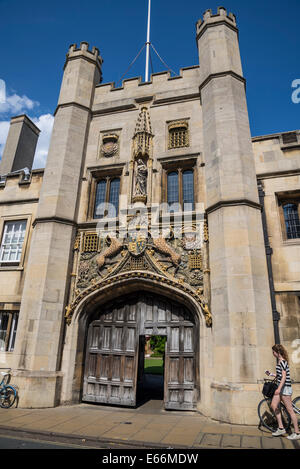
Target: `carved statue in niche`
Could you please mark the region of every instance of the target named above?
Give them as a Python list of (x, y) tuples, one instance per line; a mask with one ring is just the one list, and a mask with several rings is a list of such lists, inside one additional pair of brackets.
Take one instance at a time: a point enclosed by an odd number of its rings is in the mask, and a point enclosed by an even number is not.
[(145, 197), (147, 194), (147, 173), (148, 173), (146, 164), (144, 162), (140, 157), (137, 161), (136, 165), (135, 184), (134, 193), (134, 197), (141, 197), (139, 196)]

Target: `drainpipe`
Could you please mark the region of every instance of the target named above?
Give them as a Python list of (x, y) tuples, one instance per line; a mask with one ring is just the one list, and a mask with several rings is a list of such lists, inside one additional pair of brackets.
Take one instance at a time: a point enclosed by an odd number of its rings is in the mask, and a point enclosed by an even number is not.
[(271, 258), (273, 251), (269, 243), (267, 224), (266, 218), (264, 201), (265, 193), (263, 189), (263, 183), (260, 179), (258, 182), (258, 189), (259, 199), (262, 209), (262, 221), (264, 240), (266, 255), (268, 273), (270, 293), (272, 312), (274, 331), (275, 344), (280, 344), (279, 327), (280, 313), (276, 310), (276, 305), (273, 274), (272, 265), (272, 260)]

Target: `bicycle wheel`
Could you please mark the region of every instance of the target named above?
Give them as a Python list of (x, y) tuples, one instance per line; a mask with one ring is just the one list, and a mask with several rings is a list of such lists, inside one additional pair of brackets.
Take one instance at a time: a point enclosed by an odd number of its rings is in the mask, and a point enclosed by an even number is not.
[[(278, 423), (274, 413), (271, 408), (271, 399), (264, 398), (259, 404), (258, 407), (258, 414), (261, 424), (265, 427), (272, 432), (276, 431), (278, 427)], [(281, 403), (280, 406), (283, 425), (286, 430), (288, 430), (290, 426), (291, 420), (290, 416), (285, 407)]]
[(0, 406), (3, 408), (10, 408), (14, 403), (16, 399), (16, 390), (11, 386), (6, 386), (1, 390), (0, 395)]
[(300, 427), (300, 396), (299, 396), (292, 400), (293, 404), (293, 408), (298, 420), (298, 424)]

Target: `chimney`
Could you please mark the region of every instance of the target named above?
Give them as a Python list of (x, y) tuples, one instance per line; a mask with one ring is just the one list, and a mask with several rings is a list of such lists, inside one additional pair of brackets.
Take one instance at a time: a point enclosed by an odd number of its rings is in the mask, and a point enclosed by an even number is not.
[(8, 135), (0, 164), (0, 175), (5, 175), (22, 169), (26, 167), (31, 171), (38, 138), (40, 131), (32, 121), (25, 115), (21, 115), (11, 118), (10, 127)]

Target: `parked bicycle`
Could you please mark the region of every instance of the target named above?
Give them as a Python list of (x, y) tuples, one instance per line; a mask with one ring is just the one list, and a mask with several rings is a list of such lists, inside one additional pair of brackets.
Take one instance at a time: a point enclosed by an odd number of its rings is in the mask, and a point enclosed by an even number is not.
[[(276, 431), (278, 427), (278, 423), (275, 415), (271, 407), (272, 398), (265, 396), (258, 405), (258, 415), (260, 420), (260, 424), (272, 432), (272, 433)], [(287, 432), (290, 428), (291, 424), (291, 418), (286, 408), (282, 402), (279, 404), (282, 417), (282, 422), (285, 429)], [(300, 396), (296, 396), (292, 401), (292, 406), (295, 413), (298, 417), (298, 422), (300, 425)], [(263, 381), (267, 382), (270, 380), (265, 380)]]
[(5, 368), (3, 369), (7, 371), (2, 371), (1, 370), (0, 375), (2, 375), (2, 379), (0, 385), (0, 407), (5, 408), (9, 408), (15, 403), (17, 396), (17, 392), (16, 388), (12, 385), (9, 384), (11, 376), (11, 368)]

